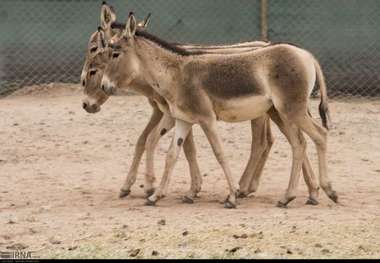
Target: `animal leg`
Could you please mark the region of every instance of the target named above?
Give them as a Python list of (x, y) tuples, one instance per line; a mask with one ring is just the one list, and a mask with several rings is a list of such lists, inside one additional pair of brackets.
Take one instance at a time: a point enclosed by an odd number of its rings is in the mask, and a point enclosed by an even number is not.
[(316, 177), (312, 169), (312, 167), (309, 159), (307, 155), (308, 154), (305, 154), (305, 158), (303, 163), (302, 168), (303, 173), (305, 182), (308, 188), (309, 193), (309, 197), (306, 203), (308, 205), (317, 205), (319, 204), (318, 200), (319, 194), (319, 185)]
[(286, 192), (284, 197), (278, 202), (277, 207), (285, 207), (292, 201), (296, 198), (296, 191), (298, 184), (303, 161), (306, 153), (306, 141), (303, 136), (301, 131), (296, 127), (292, 124), (289, 121), (285, 116), (280, 114), (276, 111), (272, 110), (270, 113), (272, 120), (277, 124), (280, 129), (284, 134), (288, 140), (291, 146), (292, 150), (292, 163), (291, 174), (289, 184)]
[(145, 146), (146, 152), (147, 150), (146, 157), (146, 163), (145, 182), (144, 187), (145, 193), (149, 196), (154, 193), (154, 183), (155, 179), (154, 166), (154, 156), (155, 150), (160, 139), (171, 130), (174, 126), (174, 119), (170, 116), (164, 115), (157, 127), (154, 130), (148, 137)]
[(168, 187), (171, 175), (179, 155), (180, 151), (187, 136), (191, 129), (192, 124), (185, 122), (181, 120), (175, 120), (175, 133), (172, 140), (169, 150), (167, 154), (164, 172), (159, 186), (154, 193), (154, 194), (149, 197), (145, 205), (154, 205), (165, 193), (165, 191)]
[(239, 193), (239, 197), (245, 197), (252, 193), (257, 191), (257, 190), (262, 172), (267, 159), (271, 148), (273, 144), (273, 138), (270, 127), (270, 123), (269, 118), (266, 116), (251, 121), (252, 141), (250, 158), (246, 168), (240, 180), (239, 184), (240, 188)]
[(319, 174), (320, 184), (322, 188), (329, 198), (336, 203), (338, 202), (338, 196), (335, 190), (333, 189), (332, 184), (327, 174), (327, 161), (326, 157), (327, 147), (327, 130), (318, 124), (306, 114), (296, 119), (297, 125), (312, 139), (316, 146), (318, 155), (319, 167)]
[[(305, 156), (304, 160), (302, 164), (302, 169), (304, 177), (305, 182), (308, 188), (309, 194), (309, 198), (307, 202), (307, 204), (313, 205), (317, 205), (318, 204), (319, 188), (318, 183), (315, 176), (306, 152), (305, 151)], [(271, 119), (276, 123), (280, 130), (285, 136), (287, 139), (289, 143), (291, 139), (289, 136), (289, 129), (288, 125), (286, 125), (280, 117), (278, 113), (274, 108), (270, 112)]]
[(202, 180), (201, 172), (200, 171), (196, 156), (196, 150), (194, 142), (193, 133), (193, 131), (191, 130), (184, 143), (183, 149), (185, 154), (185, 156), (188, 162), (190, 171), (191, 179), (191, 186), (189, 192), (183, 197), (183, 201), (186, 203), (193, 203), (193, 200), (201, 190)]
[(210, 122), (205, 122), (201, 124), (201, 126), (207, 137), (211, 145), (215, 155), (219, 163), (222, 167), (228, 183), (230, 192), (225, 202), (225, 208), (236, 208), (236, 198), (239, 187), (232, 176), (232, 174), (223, 150), (222, 144), (219, 136), (217, 132), (216, 121), (208, 121)]
[(256, 192), (259, 185), (260, 178), (262, 174), (265, 164), (267, 160), (274, 141), (273, 135), (271, 130), (269, 118), (266, 123), (266, 128), (267, 134), (264, 140), (266, 141), (265, 147), (266, 147), (261, 157), (260, 163), (258, 165), (254, 172), (252, 180), (250, 184), (249, 192), (252, 193), (252, 192)]
[(143, 154), (145, 150), (145, 146), (147, 139), (148, 135), (153, 131), (155, 126), (159, 123), (162, 118), (162, 114), (159, 110), (157, 106), (153, 104), (151, 104), (153, 108), (153, 113), (149, 121), (144, 130), (140, 136), (135, 147), (134, 155), (133, 159), (132, 164), (129, 171), (124, 183), (120, 191), (119, 197), (122, 198), (128, 196), (130, 193), (130, 189), (134, 183), (135, 183), (139, 165)]

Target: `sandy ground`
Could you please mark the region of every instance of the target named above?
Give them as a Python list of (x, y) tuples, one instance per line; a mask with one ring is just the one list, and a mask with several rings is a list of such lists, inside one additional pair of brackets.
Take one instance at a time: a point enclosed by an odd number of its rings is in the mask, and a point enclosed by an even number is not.
[[(135, 96), (114, 96), (97, 115), (89, 115), (81, 109), (81, 95), (74, 90), (46, 95), (43, 90), (39, 93), (23, 92), (0, 100), (0, 252), (24, 248), (38, 258), (130, 258), (298, 258), (380, 258), (380, 101), (357, 100), (342, 102), (330, 102), (335, 126), (329, 138), (329, 174), (340, 196), (341, 205), (333, 204), (322, 192), (318, 207), (304, 206), (307, 194), (304, 182), (300, 183), (297, 199), (286, 210), (274, 207), (286, 189), (290, 170), (290, 148), (283, 137), (273, 125), (276, 141), (265, 169), (260, 189), (254, 196), (239, 201), (238, 210), (226, 210), (221, 203), (227, 194), (226, 182), (201, 129), (195, 128), (195, 138), (198, 149), (198, 157), (204, 180), (203, 191), (194, 205), (182, 204), (179, 197), (188, 189), (189, 177), (187, 164), (182, 154), (176, 166), (168, 196), (155, 207), (144, 207), (145, 198), (142, 190), (144, 166), (141, 166), (138, 180), (130, 197), (120, 200), (118, 194), (131, 162), (135, 143), (149, 117), (151, 110), (144, 98)], [(235, 177), (239, 178), (249, 157), (250, 145), (249, 123), (233, 124), (220, 123), (220, 131)], [(156, 173), (160, 178), (164, 163), (164, 156), (170, 140), (165, 137), (157, 150)], [(315, 149), (310, 142), (308, 150), (316, 172)], [(313, 112), (318, 107), (313, 101)]]

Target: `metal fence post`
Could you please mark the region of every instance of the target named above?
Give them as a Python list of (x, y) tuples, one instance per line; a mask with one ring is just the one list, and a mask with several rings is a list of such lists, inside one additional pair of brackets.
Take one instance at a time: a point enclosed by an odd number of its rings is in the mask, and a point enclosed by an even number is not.
[(261, 19), (260, 17), (261, 25), (261, 40), (264, 41), (268, 41), (268, 0), (261, 0)]

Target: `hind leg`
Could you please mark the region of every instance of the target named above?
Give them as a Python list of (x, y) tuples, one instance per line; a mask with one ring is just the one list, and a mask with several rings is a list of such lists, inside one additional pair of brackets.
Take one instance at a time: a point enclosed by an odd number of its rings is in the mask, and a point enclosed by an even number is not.
[(333, 200), (336, 204), (338, 201), (338, 196), (336, 192), (333, 188), (330, 180), (327, 174), (327, 160), (326, 156), (327, 148), (327, 130), (319, 125), (312, 119), (306, 114), (304, 114), (295, 119), (297, 126), (299, 127), (312, 139), (316, 146), (318, 155), (319, 163), (319, 175), (320, 183), (321, 187), (331, 200)]
[(319, 204), (318, 200), (319, 194), (319, 186), (311, 165), (310, 161), (307, 155), (308, 154), (305, 154), (305, 158), (303, 163), (302, 168), (303, 173), (305, 182), (308, 187), (309, 194), (309, 198), (306, 202), (307, 205), (317, 205)]
[(202, 180), (202, 178), (198, 163), (196, 157), (196, 150), (194, 142), (193, 134), (192, 129), (185, 140), (183, 147), (184, 153), (189, 165), (191, 180), (191, 185), (190, 189), (183, 198), (183, 202), (188, 203), (193, 203), (193, 200), (201, 190)]
[(262, 155), (261, 156), (260, 161), (255, 170), (252, 177), (250, 184), (249, 192), (252, 193), (257, 191), (259, 184), (260, 179), (266, 162), (268, 158), (270, 151), (273, 145), (274, 141), (273, 135), (271, 130), (270, 121), (268, 117), (265, 124), (265, 137), (263, 137), (264, 141), (265, 149)]
[(270, 122), (268, 116), (265, 116), (251, 121), (252, 140), (250, 157), (244, 172), (239, 182), (240, 189), (239, 192), (239, 197), (245, 197), (257, 190), (262, 172), (267, 159), (271, 148), (273, 143), (273, 137), (271, 133), (270, 126)]
[[(254, 162), (255, 158), (260, 160), (256, 163), (256, 167), (248, 180), (251, 180), (248, 191), (245, 193), (246, 186), (242, 183), (247, 181), (243, 179), (246, 174), (248, 167), (242, 177), (240, 184), (241, 189), (243, 189), (240, 193), (240, 197), (244, 197), (251, 193), (256, 192), (258, 187), (261, 175), (265, 164), (269, 155), (272, 146), (274, 141), (269, 119), (265, 117), (252, 122), (252, 148), (251, 152), (250, 163)], [(309, 192), (309, 198), (305, 204), (312, 205), (318, 205), (319, 187), (318, 182), (313, 171), (309, 160), (306, 153), (304, 161), (302, 165), (303, 176)], [(274, 113), (277, 117), (277, 124), (283, 126), (282, 121), (277, 112), (273, 109)], [(286, 130), (282, 132), (286, 135)]]
[[(305, 166), (304, 163), (306, 152), (306, 141), (300, 129), (299, 129), (291, 123), (289, 121), (285, 116), (282, 116), (274, 109), (270, 111), (270, 115), (272, 119), (278, 126), (282, 133), (284, 134), (291, 145), (293, 157), (292, 164), (291, 175), (289, 183), (288, 188), (285, 195), (278, 203), (278, 207), (286, 207), (290, 202), (296, 198), (296, 192), (299, 181), (299, 178), (302, 166)], [(309, 193), (312, 186), (308, 184), (312, 181), (312, 177), (306, 181), (309, 188)], [(308, 171), (306, 167), (304, 176), (309, 176)]]

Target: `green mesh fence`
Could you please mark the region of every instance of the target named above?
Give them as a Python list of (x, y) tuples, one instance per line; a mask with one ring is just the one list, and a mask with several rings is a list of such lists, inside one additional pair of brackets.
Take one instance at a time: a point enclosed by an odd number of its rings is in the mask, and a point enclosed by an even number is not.
[[(78, 83), (85, 52), (90, 34), (97, 29), (99, 22), (101, 1), (79, 0), (75, 1), (65, 0), (2, 0), (0, 4), (0, 64), (1, 84), (0, 93), (7, 93), (26, 85), (55, 82)], [(163, 38), (175, 42), (218, 43), (230, 43), (259, 38), (259, 1), (245, 0), (236, 1), (224, 0), (191, 0), (186, 1), (170, 0), (133, 0), (125, 1), (111, 0), (107, 2), (115, 7), (119, 21), (124, 22), (128, 14), (132, 9), (141, 20), (147, 13), (152, 12), (152, 19), (149, 30)]]
[[(379, 65), (380, 34), (377, 33), (377, 26), (380, 22), (380, 1), (374, 0), (321, 0), (317, 1), (301, 0), (268, 0), (268, 32), (269, 40), (291, 42), (310, 50), (320, 61), (326, 75), (330, 96), (340, 97), (355, 96), (380, 96), (380, 78), (376, 71)], [(88, 38), (99, 24), (100, 6), (102, 1), (91, 0), (0, 0), (0, 94), (5, 94), (27, 85), (57, 82), (78, 83)], [(149, 27), (149, 31), (169, 41), (179, 42), (213, 44), (232, 43), (260, 39), (261, 21), (260, 11), (261, 0), (111, 0), (107, 2), (115, 7), (119, 21), (123, 22), (132, 9), (141, 20), (150, 11), (153, 15)]]
[(365, 96), (380, 96), (380, 75), (377, 71), (380, 67), (380, 34), (378, 28), (380, 24), (380, 0), (320, 0), (316, 1), (298, 0), (269, 0), (268, 18), (269, 22), (269, 38), (273, 41), (286, 41), (295, 43), (311, 51), (320, 61), (326, 76), (330, 96), (341, 97), (356, 95)]

